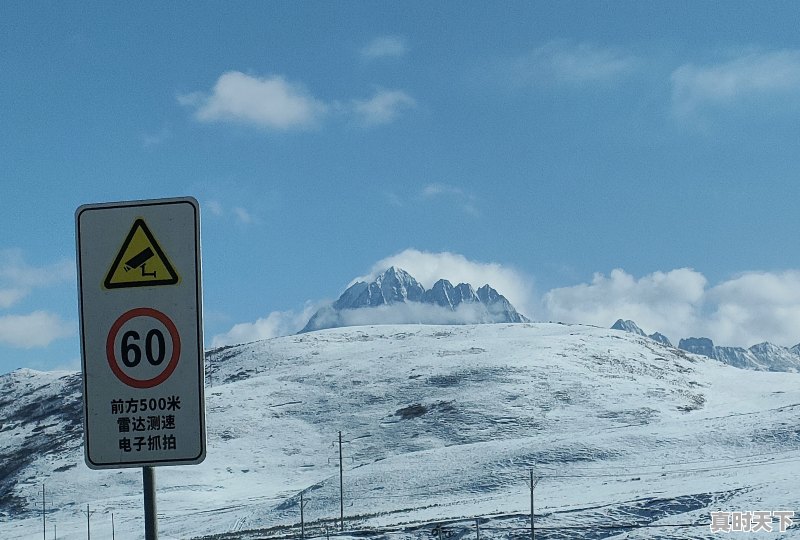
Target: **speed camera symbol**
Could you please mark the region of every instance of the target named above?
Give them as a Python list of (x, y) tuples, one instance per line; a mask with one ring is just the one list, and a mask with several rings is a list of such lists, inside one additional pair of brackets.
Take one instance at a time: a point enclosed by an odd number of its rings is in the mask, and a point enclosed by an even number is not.
[(156, 272), (147, 272), (145, 265), (155, 254), (151, 248), (147, 247), (136, 255), (127, 260), (124, 264), (124, 269), (128, 272), (137, 268), (141, 268), (141, 276), (147, 276), (156, 277)]

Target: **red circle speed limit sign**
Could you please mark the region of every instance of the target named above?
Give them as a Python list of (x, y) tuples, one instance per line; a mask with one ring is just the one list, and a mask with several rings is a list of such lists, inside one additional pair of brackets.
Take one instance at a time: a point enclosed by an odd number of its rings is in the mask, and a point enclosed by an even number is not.
[(167, 380), (177, 367), (180, 357), (181, 342), (177, 328), (171, 319), (160, 311), (150, 308), (141, 307), (130, 310), (122, 314), (114, 323), (109, 331), (106, 343), (106, 356), (111, 369), (118, 379), (130, 387), (142, 389), (155, 387)]

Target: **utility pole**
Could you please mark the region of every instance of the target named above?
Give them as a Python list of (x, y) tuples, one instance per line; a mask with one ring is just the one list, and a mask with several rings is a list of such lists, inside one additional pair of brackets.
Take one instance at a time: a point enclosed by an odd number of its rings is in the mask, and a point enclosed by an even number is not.
[(530, 518), (531, 540), (535, 540), (534, 512), (534, 490), (538, 482), (538, 479), (534, 479), (534, 471), (532, 468), (530, 471), (530, 508), (531, 506)]
[(480, 540), (479, 517), (478, 519), (477, 517), (475, 521), (476, 525), (476, 540)]
[(90, 511), (90, 507), (87, 503), (87, 507), (85, 512), (87, 516), (87, 540), (91, 540), (90, 531), (90, 516), (96, 511)]
[[(343, 463), (344, 459), (343, 452), (343, 442), (350, 442), (348, 441), (343, 441), (342, 432), (338, 431), (338, 456), (339, 478), (340, 504), (339, 531), (344, 531), (344, 499), (343, 476)], [(337, 458), (334, 457), (328, 457), (328, 464), (330, 464)], [(334, 532), (336, 527), (336, 519), (333, 518), (333, 526)], [(352, 463), (356, 460), (351, 456), (348, 456)], [(331, 446), (336, 446), (337, 440), (333, 441)]]
[(53, 540), (57, 540), (57, 527), (55, 523), (54, 522), (53, 527), (54, 531)]
[(343, 466), (342, 443), (342, 435), (341, 431), (338, 432), (339, 454), (339, 460), (340, 482), (340, 531), (343, 531), (344, 521), (344, 514), (343, 491)]
[(305, 540), (304, 517), (304, 507), (306, 503), (304, 500), (304, 496), (301, 490), (300, 497), (300, 509), (301, 531), (301, 540)]
[(46, 506), (45, 493), (45, 485), (43, 482), (42, 489), (42, 510), (43, 532), (43, 540), (46, 540)]
[(115, 527), (114, 518), (114, 514), (112, 511), (111, 515), (112, 529), (112, 540), (115, 540)]

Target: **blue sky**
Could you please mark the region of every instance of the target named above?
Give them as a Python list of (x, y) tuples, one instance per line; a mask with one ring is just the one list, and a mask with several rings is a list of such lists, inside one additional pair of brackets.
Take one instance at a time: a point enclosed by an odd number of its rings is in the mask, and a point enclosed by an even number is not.
[(611, 325), (617, 317), (634, 318), (647, 332), (662, 331), (674, 340), (691, 335), (707, 335), (724, 344), (748, 346), (765, 339), (787, 346), (800, 342), (799, 162), (800, 158), (800, 37), (793, 3), (623, 2), (384, 2), (295, 2), (78, 4), (5, 2), (0, 7), (0, 179), (0, 256), (0, 373), (16, 368), (78, 367), (79, 348), (74, 258), (74, 210), (85, 203), (192, 195), (202, 204), (206, 346), (291, 332), (322, 301), (333, 299), (356, 277), (372, 275), (387, 264), (399, 264), (421, 279), (488, 280), (532, 319)]

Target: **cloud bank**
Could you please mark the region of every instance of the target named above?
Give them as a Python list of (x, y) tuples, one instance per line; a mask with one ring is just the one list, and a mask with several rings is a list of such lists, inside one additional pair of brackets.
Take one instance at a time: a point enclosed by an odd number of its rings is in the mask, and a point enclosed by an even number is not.
[(297, 312), (292, 310), (282, 311), (276, 311), (251, 323), (241, 323), (234, 325), (228, 332), (213, 336), (211, 347), (217, 347), (255, 341), (294, 334), (301, 330), (319, 306), (307, 302), (305, 308)]
[(336, 116), (355, 119), (360, 126), (368, 127), (390, 123), (396, 120), (402, 111), (416, 106), (415, 100), (403, 90), (377, 90), (371, 98), (347, 100), (341, 103), (334, 101), (327, 102), (314, 96), (301, 83), (291, 82), (281, 75), (273, 75), (261, 77), (250, 75), (237, 71), (229, 71), (221, 75), (209, 92), (198, 91), (177, 96), (181, 105), (194, 109), (193, 117), (198, 121), (205, 123), (237, 123), (274, 131), (300, 131), (320, 128), (326, 119)]
[(459, 187), (447, 184), (439, 183), (432, 183), (425, 186), (421, 192), (421, 197), (425, 200), (430, 201), (440, 199), (444, 199), (451, 203), (461, 208), (463, 212), (474, 217), (480, 217), (481, 213), (477, 205), (477, 198), (472, 194)]
[[(64, 260), (53, 264), (39, 267), (31, 265), (25, 261), (21, 250), (17, 249), (0, 250), (0, 309), (8, 310), (14, 308), (19, 310), (19, 305), (35, 290), (75, 281), (75, 266), (73, 262)], [(55, 340), (74, 335), (77, 326), (53, 313), (40, 310), (25, 314), (12, 313), (0, 315), (0, 343), (17, 348), (30, 348), (45, 347)]]
[(591, 282), (552, 290), (543, 296), (543, 309), (550, 319), (563, 322), (591, 324), (608, 327), (618, 318), (633, 319), (648, 333), (659, 331), (675, 342), (684, 337), (709, 337), (721, 345), (747, 347), (766, 340), (785, 347), (800, 343), (800, 271), (768, 272), (748, 272), (711, 286), (702, 274), (688, 267), (665, 272), (657, 272), (637, 278), (620, 269), (613, 270), (609, 275), (596, 274)]
[[(446, 252), (434, 253), (409, 249), (376, 262), (368, 273), (354, 280), (347, 287), (358, 281), (370, 281), (389, 267), (394, 265), (407, 271), (428, 289), (439, 279), (447, 279), (454, 284), (463, 282), (472, 284), (476, 288), (488, 283), (502, 294), (524, 315), (532, 317), (531, 311), (525, 311), (533, 306), (533, 284), (531, 279), (515, 269), (496, 263), (473, 262), (462, 255)], [(340, 322), (349, 325), (373, 324), (436, 323), (462, 324), (485, 321), (487, 316), (480, 306), (463, 305), (454, 311), (439, 306), (423, 304), (400, 304), (361, 310), (345, 310), (340, 313)], [(326, 304), (308, 302), (302, 310), (274, 312), (251, 323), (241, 323), (234, 326), (228, 332), (214, 336), (211, 345), (215, 347), (293, 334), (301, 330), (318, 309)]]
[(583, 85), (592, 83), (608, 84), (633, 71), (639, 65), (639, 60), (632, 54), (621, 49), (599, 46), (589, 43), (574, 43), (566, 41), (551, 41), (507, 62), (501, 67), (506, 77), (514, 81), (532, 85), (549, 84)]
[(748, 100), (761, 99), (791, 98), (797, 100), (800, 96), (800, 50), (780, 50), (778, 51), (752, 52), (716, 64), (698, 65), (687, 63), (674, 70), (671, 76), (673, 109), (676, 115), (684, 117), (697, 113), (701, 109), (711, 106), (718, 107), (728, 107)]
[(608, 327), (620, 318), (633, 320), (649, 333), (659, 331), (671, 338), (685, 337), (698, 330), (699, 315), (703, 305), (707, 280), (703, 275), (689, 268), (683, 268), (666, 272), (656, 272), (638, 279), (620, 269), (613, 270), (609, 275), (595, 274), (591, 282), (568, 287), (553, 289), (543, 296), (544, 311), (550, 320), (571, 323), (579, 323)]
[(318, 126), (328, 107), (319, 100), (310, 95), (302, 85), (290, 82), (281, 76), (255, 77), (236, 71), (231, 71), (222, 74), (209, 94), (195, 93), (179, 97), (179, 102), (184, 105), (195, 107), (194, 117), (201, 122), (227, 121), (238, 122), (278, 130), (306, 129)]
[(386, 90), (379, 90), (372, 98), (365, 100), (356, 100), (353, 104), (353, 109), (360, 123), (365, 126), (372, 126), (390, 123), (396, 119), (403, 109), (415, 107), (416, 103), (413, 98), (403, 91), (397, 90), (392, 91)]
[[(477, 287), (487, 283), (504, 295), (523, 314), (536, 321), (553, 321), (609, 327), (619, 318), (635, 320), (647, 333), (662, 332), (675, 343), (686, 337), (710, 337), (719, 345), (748, 347), (765, 340), (785, 347), (800, 343), (800, 270), (773, 272), (746, 272), (713, 285), (700, 271), (689, 268), (658, 271), (639, 277), (617, 268), (607, 274), (596, 273), (589, 282), (552, 289), (536, 299), (533, 278), (515, 268), (498, 263), (473, 261), (460, 254), (448, 252), (427, 252), (414, 249), (407, 249), (376, 262), (368, 272), (352, 281), (371, 281), (392, 265), (406, 270), (427, 289), (442, 277), (454, 284), (465, 282)], [(438, 306), (403, 304), (339, 312), (340, 322), (348, 325), (404, 323), (466, 323), (480, 321), (486, 314), (473, 311), (476, 306), (466, 306), (454, 312)], [(214, 337), (214, 346), (274, 337), (296, 333), (323, 304), (308, 304), (298, 311), (274, 312), (252, 323), (237, 324), (229, 332)]]
[(14, 347), (28, 349), (32, 348), (45, 347), (57, 339), (72, 336), (75, 332), (75, 324), (62, 320), (58, 315), (44, 311), (36, 311), (26, 315), (6, 315), (0, 316), (0, 343)]
[(404, 56), (408, 50), (408, 46), (406, 40), (400, 36), (382, 36), (374, 39), (360, 50), (362, 57), (368, 60), (373, 60), (383, 58), (396, 58)]
[(349, 309), (336, 312), (330, 311), (322, 312), (322, 317), (318, 319), (319, 327), (324, 327), (329, 322), (336, 326), (352, 326), (394, 324), (476, 324), (499, 320), (480, 305), (472, 304), (461, 304), (454, 310), (436, 305), (413, 302), (378, 306), (366, 309)]

